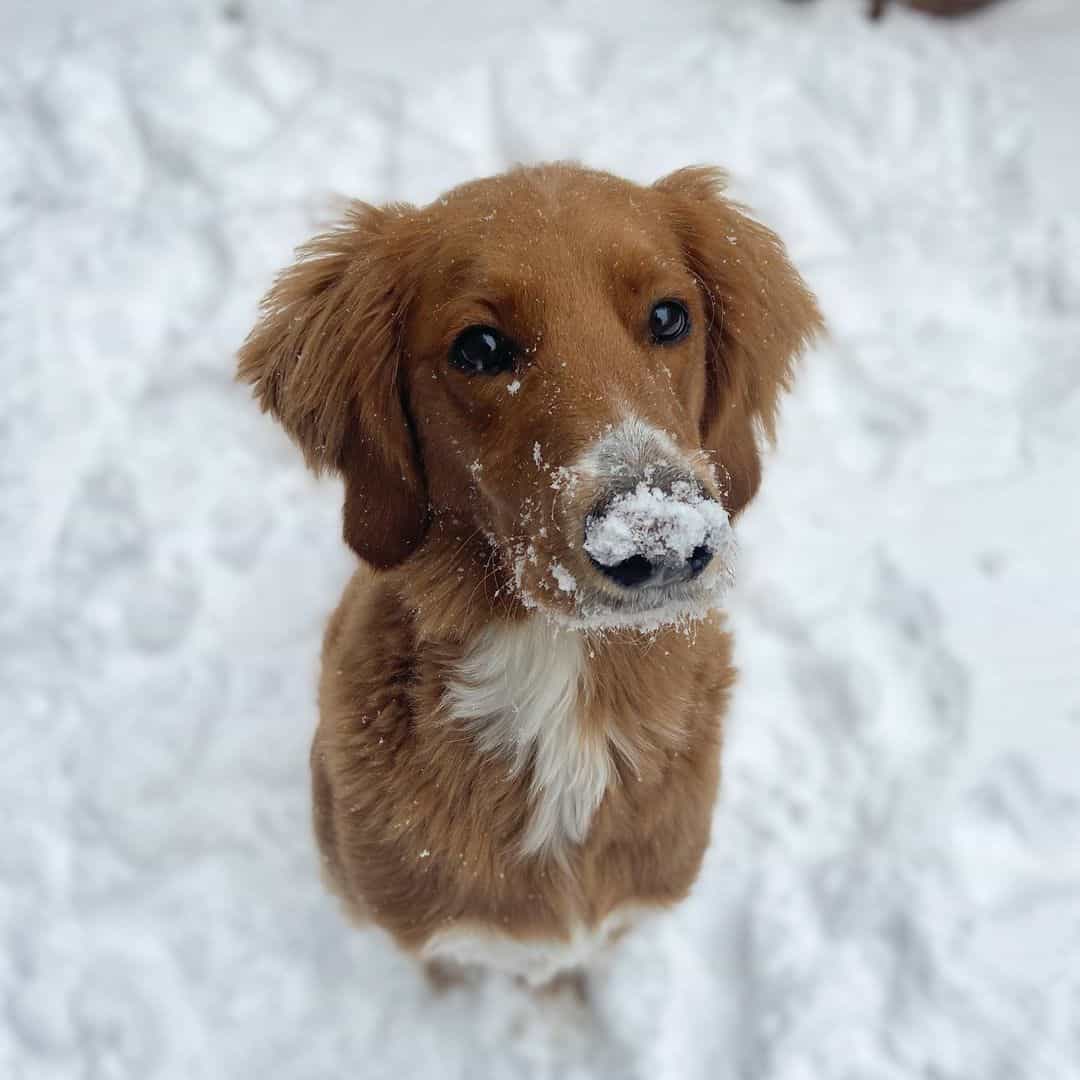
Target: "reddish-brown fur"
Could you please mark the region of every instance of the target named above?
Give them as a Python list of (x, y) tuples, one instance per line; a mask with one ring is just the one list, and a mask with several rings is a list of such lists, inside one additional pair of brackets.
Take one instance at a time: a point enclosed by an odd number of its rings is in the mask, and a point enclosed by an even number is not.
[[(666, 433), (733, 517), (754, 497), (760, 481), (758, 434), (773, 436), (777, 401), (799, 352), (821, 326), (816, 306), (777, 238), (722, 195), (723, 175), (705, 168), (684, 169), (647, 188), (566, 163), (525, 169), (464, 185), (427, 207), (354, 205), (339, 228), (313, 241), (268, 294), (261, 319), (240, 353), (240, 374), (296, 440), (312, 467), (344, 476), (344, 538), (364, 560), (326, 630), (319, 698), (321, 718), (312, 755), (316, 830), (331, 882), (354, 913), (378, 922), (410, 949), (455, 922), (476, 922), (521, 937), (563, 936), (573, 924), (593, 925), (620, 904), (668, 904), (685, 895), (701, 863), (717, 786), (722, 713), (733, 675), (730, 640), (715, 613), (687, 630), (591, 632), (579, 723), (617, 734), (635, 750), (636, 772), (622, 760), (584, 839), (562, 857), (521, 857), (519, 846), (529, 807), (529, 770), (511, 778), (504, 762), (483, 756), (445, 717), (444, 689), (474, 634), (495, 623), (538, 617), (527, 601), (555, 616), (574, 614), (575, 596), (554, 589), (545, 568), (557, 559), (601, 598), (610, 587), (580, 551), (581, 520), (598, 493), (588, 485), (559, 498), (551, 489), (552, 470), (570, 466), (626, 409)], [(448, 367), (446, 356), (457, 333), (475, 323), (497, 325), (525, 347), (516, 393), (507, 392), (507, 379), (470, 377)], [(645, 333), (650, 302), (676, 296), (689, 308), (694, 330), (685, 341), (660, 353)], [(527, 543), (538, 552), (515, 583), (509, 554)]]

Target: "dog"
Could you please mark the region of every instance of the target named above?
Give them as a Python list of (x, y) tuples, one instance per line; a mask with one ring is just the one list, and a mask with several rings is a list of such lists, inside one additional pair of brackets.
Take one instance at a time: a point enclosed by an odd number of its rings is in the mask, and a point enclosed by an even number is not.
[(687, 167), (646, 187), (571, 163), (553, 163), (466, 183), (427, 206), (351, 204), (341, 224), (305, 245), (266, 295), (258, 322), (239, 352), (239, 376), (297, 443), (311, 469), (344, 478), (344, 539), (361, 561), (326, 629), (311, 763), (315, 831), (328, 882), (355, 920), (384, 927), (403, 948), (435, 968), (485, 965), (539, 986), (578, 970), (643, 916), (683, 899), (700, 869), (717, 792), (723, 716), (735, 674), (720, 605), (732, 575), (733, 523), (759, 490), (762, 444), (774, 437), (777, 406), (800, 353), (823, 327), (817, 304), (776, 235), (727, 198), (722, 171)]

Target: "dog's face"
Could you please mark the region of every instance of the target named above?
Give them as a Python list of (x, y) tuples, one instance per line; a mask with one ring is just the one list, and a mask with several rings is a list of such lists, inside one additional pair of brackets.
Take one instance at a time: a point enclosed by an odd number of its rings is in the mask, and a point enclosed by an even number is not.
[(300, 444), (313, 467), (340, 470), (346, 481), (345, 536), (363, 558), (383, 569), (401, 562), (426, 543), (467, 544), (478, 533), (490, 542), (494, 563), (526, 606), (539, 606), (562, 621), (604, 625), (672, 618), (707, 606), (730, 573), (730, 523), (755, 493), (759, 481), (758, 430), (771, 435), (777, 399), (799, 350), (820, 325), (817, 308), (775, 237), (722, 197), (719, 173), (688, 169), (646, 188), (571, 165), (526, 169), (466, 185), (426, 208), (356, 206), (340, 229), (315, 241), (268, 295), (264, 316), (241, 353), (241, 372)]

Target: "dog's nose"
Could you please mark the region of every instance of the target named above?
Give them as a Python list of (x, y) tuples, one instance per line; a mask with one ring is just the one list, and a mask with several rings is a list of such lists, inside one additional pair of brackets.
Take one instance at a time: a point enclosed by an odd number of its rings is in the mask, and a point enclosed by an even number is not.
[(661, 486), (642, 481), (633, 488), (603, 498), (586, 518), (584, 548), (593, 565), (608, 578), (626, 589), (668, 586), (688, 582), (702, 573), (728, 538), (729, 524), (724, 509), (693, 480), (679, 479)]
[(625, 588), (634, 589), (650, 586), (661, 586), (677, 584), (691, 580), (703, 572), (713, 557), (713, 550), (702, 544), (695, 547), (687, 558), (675, 564), (668, 560), (654, 560), (641, 555), (634, 555), (615, 563), (606, 565), (591, 556), (592, 563), (606, 576)]

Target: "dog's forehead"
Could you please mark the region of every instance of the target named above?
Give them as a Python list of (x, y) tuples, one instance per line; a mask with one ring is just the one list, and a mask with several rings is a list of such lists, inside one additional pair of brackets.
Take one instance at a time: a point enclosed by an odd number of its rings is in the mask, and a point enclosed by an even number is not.
[(479, 213), (495, 220), (499, 211), (512, 214), (516, 211), (562, 216), (578, 214), (591, 218), (606, 208), (617, 211), (642, 210), (648, 202), (655, 203), (656, 191), (612, 175), (574, 166), (559, 164), (518, 169), (499, 175), (469, 182), (451, 190), (431, 205), (451, 212), (462, 211), (468, 216)]
[(525, 170), (464, 185), (429, 207), (429, 225), (442, 251), (437, 270), (451, 288), (467, 286), (542, 290), (586, 278), (616, 280), (636, 287), (681, 265), (679, 243), (666, 218), (661, 194), (612, 177), (575, 170)]

